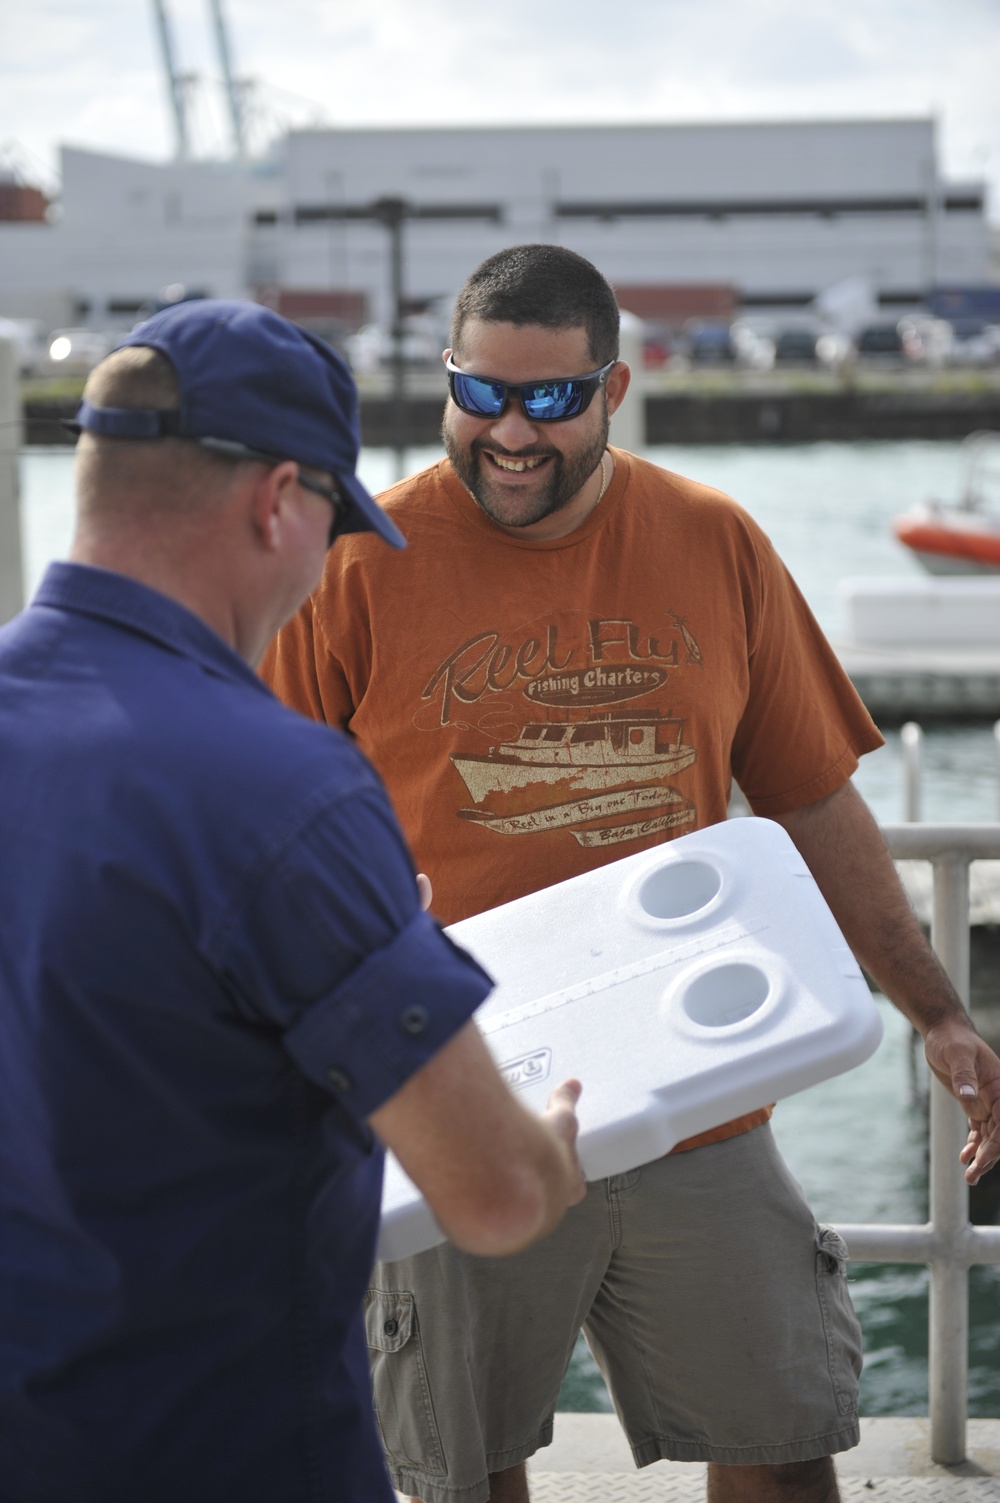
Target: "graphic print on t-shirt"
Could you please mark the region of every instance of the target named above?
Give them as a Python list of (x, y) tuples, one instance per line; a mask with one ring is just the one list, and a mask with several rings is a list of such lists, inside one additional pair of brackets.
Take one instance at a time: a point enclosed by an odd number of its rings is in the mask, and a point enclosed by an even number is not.
[(434, 670), (421, 696), (437, 711), (437, 725), (478, 732), (477, 743), (449, 754), (471, 802), (456, 809), (459, 817), (503, 836), (565, 829), (583, 846), (610, 846), (695, 823), (696, 807), (673, 783), (673, 779), (696, 761), (696, 749), (684, 741), (684, 721), (662, 702), (670, 677), (679, 668), (702, 668), (702, 654), (684, 619), (669, 611), (670, 625), (658, 634), (644, 632), (630, 619), (562, 613), (557, 621), (536, 622), (504, 639), (497, 631), (484, 631), (464, 641)]

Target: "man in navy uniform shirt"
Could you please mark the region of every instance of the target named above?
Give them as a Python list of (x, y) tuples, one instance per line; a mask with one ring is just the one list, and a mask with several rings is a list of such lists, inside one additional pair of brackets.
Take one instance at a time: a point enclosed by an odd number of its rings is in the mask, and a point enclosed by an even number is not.
[(377, 1503), (391, 1498), (373, 1420), (359, 1305), (373, 1259), (385, 1143), (394, 1150), (455, 1242), (475, 1253), (511, 1252), (542, 1236), (583, 1191), (574, 1147), (576, 1082), (558, 1088), (543, 1119), (526, 1114), (506, 1091), (470, 1018), (491, 982), (421, 908), (413, 867), (380, 782), (348, 739), (280, 707), (252, 670), (266, 644), (319, 580), (325, 552), (337, 531), (371, 529), (398, 547), (404, 540), (357, 480), (357, 399), (348, 371), (326, 345), (255, 305), (206, 301), (182, 304), (143, 323), (91, 376), (79, 414), (78, 524), (71, 562), (51, 566), (31, 606), (0, 633), (0, 1487), (4, 1503), (298, 1503)]

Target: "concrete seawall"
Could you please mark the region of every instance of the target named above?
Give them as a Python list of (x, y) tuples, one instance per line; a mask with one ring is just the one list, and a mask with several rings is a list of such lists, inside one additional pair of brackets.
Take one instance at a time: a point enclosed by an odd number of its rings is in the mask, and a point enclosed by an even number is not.
[(921, 392), (874, 392), (848, 389), (830, 392), (746, 392), (738, 394), (651, 394), (647, 396), (647, 443), (746, 443), (929, 439), (957, 439), (979, 429), (1000, 427), (1000, 392), (938, 395)]
[[(683, 374), (648, 374), (643, 378), (647, 443), (790, 443), (858, 440), (959, 439), (980, 428), (1000, 429), (1000, 372), (861, 372), (842, 378), (817, 374), (744, 373), (727, 371), (695, 371)], [(446, 388), (442, 372), (415, 370), (407, 374), (403, 447), (437, 443)], [(395, 408), (388, 374), (359, 375), (364, 442), (375, 448), (396, 443)], [(51, 398), (35, 385), (25, 392), (26, 441), (32, 445), (73, 442), (57, 420), (72, 415), (77, 401), (72, 397)]]

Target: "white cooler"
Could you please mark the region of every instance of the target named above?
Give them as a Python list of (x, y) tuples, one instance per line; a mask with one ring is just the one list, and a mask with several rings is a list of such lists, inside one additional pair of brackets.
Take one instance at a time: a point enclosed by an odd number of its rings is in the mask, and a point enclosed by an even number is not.
[[(475, 1018), (501, 1071), (527, 1107), (541, 1111), (553, 1086), (570, 1076), (581, 1079), (579, 1155), (588, 1181), (624, 1172), (669, 1152), (679, 1141), (849, 1069), (869, 1058), (882, 1039), (881, 1019), (857, 964), (801, 856), (781, 826), (757, 817), (719, 824), (540, 891), (452, 926), (447, 932), (480, 960), (498, 984)], [(419, 1192), (390, 1153), (387, 1158), (378, 1256), (389, 1261), (427, 1249), (445, 1238)]]

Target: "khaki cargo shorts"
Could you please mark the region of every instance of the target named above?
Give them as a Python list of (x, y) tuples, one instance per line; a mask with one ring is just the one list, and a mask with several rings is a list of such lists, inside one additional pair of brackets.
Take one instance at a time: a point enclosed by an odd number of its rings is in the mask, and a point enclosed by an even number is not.
[(857, 1384), (861, 1366), (861, 1335), (845, 1284), (846, 1247), (835, 1231), (819, 1228), (774, 1143), (768, 1125), (728, 1140), (666, 1158), (588, 1187), (587, 1197), (544, 1242), (510, 1259), (474, 1258), (447, 1246), (376, 1269), (366, 1315), (378, 1420), (393, 1484), (427, 1503), (481, 1503), (489, 1497), (488, 1474), (510, 1467), (550, 1443), (557, 1396), (581, 1326), (604, 1376), (638, 1467), (663, 1458), (747, 1465), (803, 1461), (845, 1450), (858, 1443)]

